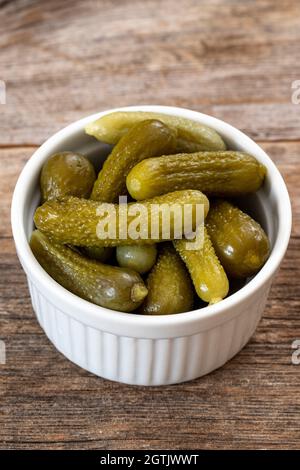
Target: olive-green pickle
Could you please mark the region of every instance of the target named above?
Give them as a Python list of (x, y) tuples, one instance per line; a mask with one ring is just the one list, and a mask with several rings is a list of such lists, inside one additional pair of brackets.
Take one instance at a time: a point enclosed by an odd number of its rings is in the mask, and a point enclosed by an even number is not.
[[(187, 204), (191, 206), (192, 224), (193, 231), (203, 219), (197, 220), (198, 205), (203, 206), (203, 218), (207, 215), (209, 207), (208, 199), (199, 191), (188, 190), (184, 191), (177, 191), (139, 203), (122, 204), (118, 205), (103, 203), (95, 201), (72, 197), (46, 202), (35, 211), (34, 221), (37, 228), (60, 243), (78, 246), (108, 246), (153, 244), (157, 242), (175, 238), (184, 231), (184, 219), (182, 215)], [(147, 233), (143, 233), (137, 238), (131, 238), (137, 219), (139, 225), (145, 227)], [(166, 233), (164, 223), (170, 221), (170, 230)], [(111, 220), (111, 230), (105, 230)], [(132, 215), (134, 207), (139, 215)], [(178, 210), (170, 211), (171, 204)], [(155, 207), (161, 208), (160, 213)], [(169, 213), (170, 217), (166, 219)]]
[(115, 112), (106, 115), (93, 122), (89, 123), (85, 129), (87, 134), (94, 136), (99, 140), (111, 144), (116, 144), (120, 139), (124, 135), (137, 123), (148, 119), (156, 119), (162, 122), (176, 132), (177, 137), (176, 152), (194, 152), (202, 150), (222, 150), (226, 149), (226, 145), (220, 135), (214, 129), (195, 121), (177, 116), (173, 116), (161, 113), (145, 112)]
[(137, 164), (127, 176), (127, 187), (130, 194), (134, 199), (141, 200), (157, 196), (173, 190), (192, 189), (197, 189), (211, 196), (238, 196), (257, 191), (263, 182), (265, 174), (265, 168), (253, 157), (243, 152), (227, 151), (217, 152), (199, 152), (191, 154), (178, 154), (146, 159)]
[[(96, 177), (94, 168), (90, 161), (83, 155), (71, 152), (63, 152), (52, 155), (43, 166), (40, 179), (40, 186), (43, 202), (60, 197), (67, 196), (88, 197), (91, 193)], [(85, 254), (91, 258), (104, 262), (108, 260), (112, 253), (111, 248), (99, 247), (85, 247)]]
[(90, 196), (96, 177), (95, 171), (91, 162), (84, 156), (78, 153), (70, 152), (66, 151), (52, 155), (43, 166), (40, 179), (41, 192), (43, 201), (69, 195), (85, 198)]
[(119, 195), (127, 195), (126, 184), (126, 176), (135, 164), (146, 158), (153, 157), (166, 153), (172, 153), (175, 147), (175, 133), (164, 124), (157, 120), (147, 120), (136, 124), (119, 141), (105, 161), (96, 181), (93, 188), (91, 199), (106, 202), (117, 202)]
[(229, 283), (225, 272), (215, 252), (208, 234), (206, 228), (203, 227), (203, 243), (200, 249), (188, 249), (188, 244), (191, 242), (184, 239), (180, 240), (174, 240), (174, 246), (189, 270), (195, 289), (199, 297), (204, 301), (213, 304), (218, 302), (228, 295)]
[(155, 263), (157, 254), (157, 250), (155, 245), (125, 245), (123, 246), (118, 246), (116, 249), (116, 256), (119, 266), (133, 269), (141, 274), (143, 274), (149, 271)]
[(179, 313), (191, 310), (193, 306), (194, 291), (189, 274), (184, 264), (174, 249), (171, 244), (166, 243), (160, 248), (160, 252), (156, 263), (148, 276), (146, 283), (148, 290), (148, 294), (138, 313), (154, 315), (162, 315)]
[(61, 285), (73, 293), (84, 299), (104, 307), (114, 310), (130, 312), (136, 309), (147, 295), (147, 289), (142, 279), (139, 274), (132, 270), (108, 265), (85, 258), (70, 248), (53, 242), (42, 233), (37, 230), (31, 235), (30, 246), (36, 258), (48, 274)]
[(226, 201), (218, 200), (213, 203), (206, 221), (207, 229), (218, 257), (228, 275), (234, 278), (242, 278), (254, 275), (262, 267), (269, 255), (270, 248), (268, 238), (260, 224), (253, 219), (248, 215), (232, 204)]

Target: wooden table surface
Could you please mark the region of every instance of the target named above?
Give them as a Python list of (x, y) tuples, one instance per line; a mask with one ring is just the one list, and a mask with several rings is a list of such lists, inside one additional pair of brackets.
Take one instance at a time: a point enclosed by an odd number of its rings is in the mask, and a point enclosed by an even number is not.
[[(291, 364), (292, 342), (300, 337), (300, 288), (300, 105), (292, 104), (292, 82), (300, 79), (300, 9), (298, 0), (269, 1), (207, 0), (143, 0), (59, 1), (1, 0), (0, 5), (0, 79), (6, 82), (6, 104), (0, 105), (0, 338), (6, 343), (7, 363), (0, 366), (0, 447), (4, 449), (144, 449), (297, 448), (300, 444), (300, 366)], [(43, 333), (36, 320), (31, 305), (24, 274), (17, 259), (12, 238), (9, 215), (11, 196), (18, 174), (35, 149), (56, 130), (81, 117), (107, 108), (131, 104), (160, 104), (181, 106), (211, 114), (236, 126), (260, 143), (277, 165), (287, 182), (293, 205), (293, 234), (286, 257), (273, 285), (263, 317), (254, 336), (241, 353), (219, 370), (192, 382), (173, 386), (149, 388), (127, 386), (98, 378), (73, 365), (55, 350)]]

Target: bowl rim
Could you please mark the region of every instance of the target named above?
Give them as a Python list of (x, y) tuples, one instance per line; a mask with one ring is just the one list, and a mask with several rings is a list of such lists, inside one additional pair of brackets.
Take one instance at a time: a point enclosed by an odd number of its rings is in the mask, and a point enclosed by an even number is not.
[[(27, 275), (45, 290), (51, 291), (52, 295), (64, 305), (69, 315), (80, 316), (82, 322), (86, 324), (101, 325), (101, 329), (130, 332), (132, 327), (146, 338), (160, 331), (163, 337), (171, 335), (181, 327), (182, 335), (188, 334), (193, 331), (193, 327), (200, 322), (203, 328), (209, 328), (213, 324), (219, 324), (240, 313), (234, 307), (250, 299), (253, 295), (270, 281), (281, 263), (288, 245), (291, 231), (292, 217), (289, 195), (283, 179), (279, 171), (271, 159), (261, 147), (241, 131), (221, 120), (199, 112), (177, 107), (154, 105), (140, 105), (110, 109), (90, 115), (72, 123), (54, 134), (48, 139), (34, 152), (25, 165), (17, 181), (13, 195), (11, 209), (11, 220), (13, 236), (19, 258)], [(139, 315), (111, 310), (91, 303), (68, 291), (49, 276), (45, 270), (39, 264), (31, 251), (25, 232), (24, 217), (26, 194), (30, 187), (32, 177), (40, 167), (52, 147), (67, 138), (82, 130), (86, 124), (104, 115), (116, 111), (149, 111), (169, 114), (191, 119), (211, 127), (222, 135), (235, 141), (239, 144), (254, 149), (249, 152), (266, 165), (269, 177), (274, 185), (274, 191), (278, 208), (278, 230), (273, 248), (267, 261), (258, 273), (242, 288), (219, 303), (194, 310), (173, 315)], [(85, 314), (84, 319), (81, 312)]]

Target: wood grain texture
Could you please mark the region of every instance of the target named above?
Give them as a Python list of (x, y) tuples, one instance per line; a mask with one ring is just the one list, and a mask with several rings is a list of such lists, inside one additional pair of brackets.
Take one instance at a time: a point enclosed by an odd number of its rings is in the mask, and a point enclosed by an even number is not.
[(258, 139), (300, 139), (299, 108), (291, 104), (291, 82), (299, 77), (300, 61), (300, 27), (299, 4), (297, 0), (269, 1), (208, 0), (204, 1), (186, 0), (179, 2), (173, 0), (73, 1), (52, 0), (48, 2), (19, 0), (4, 5), (0, 12), (0, 21), (4, 28), (0, 41), (1, 52), (0, 61), (1, 78), (7, 82), (8, 97), (5, 112), (6, 119), (1, 122), (0, 139), (4, 143), (38, 144), (56, 130), (80, 117), (106, 108), (132, 104), (158, 103), (183, 106), (213, 114), (239, 127)]
[[(292, 341), (300, 338), (300, 170), (300, 106), (291, 104), (291, 82), (300, 78), (300, 28), (299, 1), (224, 1), (169, 0), (79, 1), (75, 0), (42, 2), (25, 0), (0, 1), (0, 78), (7, 84), (7, 105), (0, 105), (0, 336), (7, 345), (7, 364), (0, 366), (0, 448), (36, 449), (141, 449), (300, 448), (300, 367), (291, 363)], [(85, 115), (110, 107), (140, 103), (177, 105), (207, 112), (232, 123), (259, 141), (274, 160), (286, 180), (292, 200), (294, 218), (292, 239), (285, 259), (273, 285), (264, 315), (254, 336), (241, 353), (219, 370), (203, 378), (184, 384), (159, 388), (132, 387), (103, 380), (95, 377), (72, 364), (54, 349), (38, 325), (31, 307), (25, 276), (17, 260), (11, 234), (9, 216), (11, 195), (19, 172), (38, 144), (64, 125)]]

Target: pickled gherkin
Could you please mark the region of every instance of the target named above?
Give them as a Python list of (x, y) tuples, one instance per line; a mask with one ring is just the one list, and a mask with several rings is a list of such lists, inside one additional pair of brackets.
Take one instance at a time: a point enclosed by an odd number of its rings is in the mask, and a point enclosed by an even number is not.
[(176, 154), (147, 159), (137, 164), (128, 175), (126, 182), (128, 191), (133, 198), (139, 200), (150, 198), (169, 192), (170, 190), (197, 189), (211, 196), (237, 196), (257, 191), (263, 182), (266, 169), (255, 158), (243, 152), (229, 151), (219, 151), (217, 152), (200, 152), (189, 154)]
[[(84, 156), (80, 154), (71, 152), (63, 152), (52, 155), (43, 166), (40, 179), (40, 184), (43, 202), (63, 196), (67, 196), (88, 197), (91, 193), (96, 177), (95, 171), (91, 162)], [(108, 260), (112, 253), (112, 249), (103, 247), (87, 247), (84, 254), (91, 258), (104, 262)]]
[(191, 242), (184, 239), (180, 240), (174, 240), (173, 244), (187, 267), (191, 276), (195, 289), (198, 295), (202, 300), (211, 304), (217, 303), (224, 298), (228, 294), (229, 284), (226, 274), (215, 252), (205, 226), (203, 228), (203, 245), (198, 249), (188, 249), (188, 244)]
[(95, 137), (99, 140), (111, 144), (116, 144), (136, 123), (149, 119), (157, 119), (175, 131), (177, 135), (177, 152), (194, 152), (202, 150), (222, 150), (226, 149), (226, 145), (220, 135), (213, 129), (207, 126), (192, 120), (186, 118), (159, 113), (139, 111), (122, 112), (121, 111), (108, 114), (103, 116), (97, 120), (88, 124), (85, 129), (86, 133)]
[(155, 263), (157, 254), (157, 250), (155, 245), (126, 245), (117, 247), (116, 252), (116, 256), (119, 266), (133, 269), (139, 273), (143, 274), (149, 271)]
[(90, 196), (96, 177), (95, 171), (91, 162), (84, 156), (78, 153), (66, 151), (52, 155), (43, 166), (40, 179), (41, 192), (43, 201), (69, 195), (86, 198)]
[(207, 229), (218, 257), (228, 275), (234, 278), (242, 278), (254, 275), (264, 264), (269, 255), (270, 248), (268, 238), (261, 226), (248, 215), (232, 204), (223, 200), (218, 200), (213, 203), (206, 221)]
[(119, 196), (127, 194), (126, 185), (126, 176), (136, 163), (146, 158), (153, 157), (174, 151), (175, 145), (175, 133), (164, 124), (157, 120), (147, 120), (136, 124), (119, 140), (119, 141), (105, 161), (96, 181), (91, 195), (91, 199), (106, 202), (117, 202)]
[[(188, 206), (192, 231), (199, 224), (203, 222), (203, 218), (208, 214), (209, 202), (206, 196), (199, 191), (188, 190), (186, 191), (176, 191), (162, 196), (138, 203), (123, 204), (117, 205), (104, 203), (72, 197), (46, 202), (36, 210), (34, 220), (36, 227), (50, 237), (60, 243), (78, 246), (108, 246), (152, 244), (159, 241), (170, 240), (177, 237), (184, 232), (185, 219), (184, 214)], [(199, 207), (203, 211), (198, 211)]]
[(159, 254), (158, 259), (148, 276), (146, 283), (148, 291), (148, 295), (140, 308), (138, 312), (144, 314), (158, 315), (175, 314), (191, 310), (193, 306), (194, 291), (189, 274), (184, 264), (174, 249), (171, 244), (163, 244)]
[(52, 241), (39, 231), (37, 230), (31, 235), (30, 246), (37, 260), (49, 275), (60, 284), (71, 292), (86, 300), (106, 308), (128, 312), (135, 310), (141, 303), (147, 294), (147, 289), (142, 279), (139, 274), (132, 270), (107, 265), (86, 258), (70, 248), (56, 243)]

